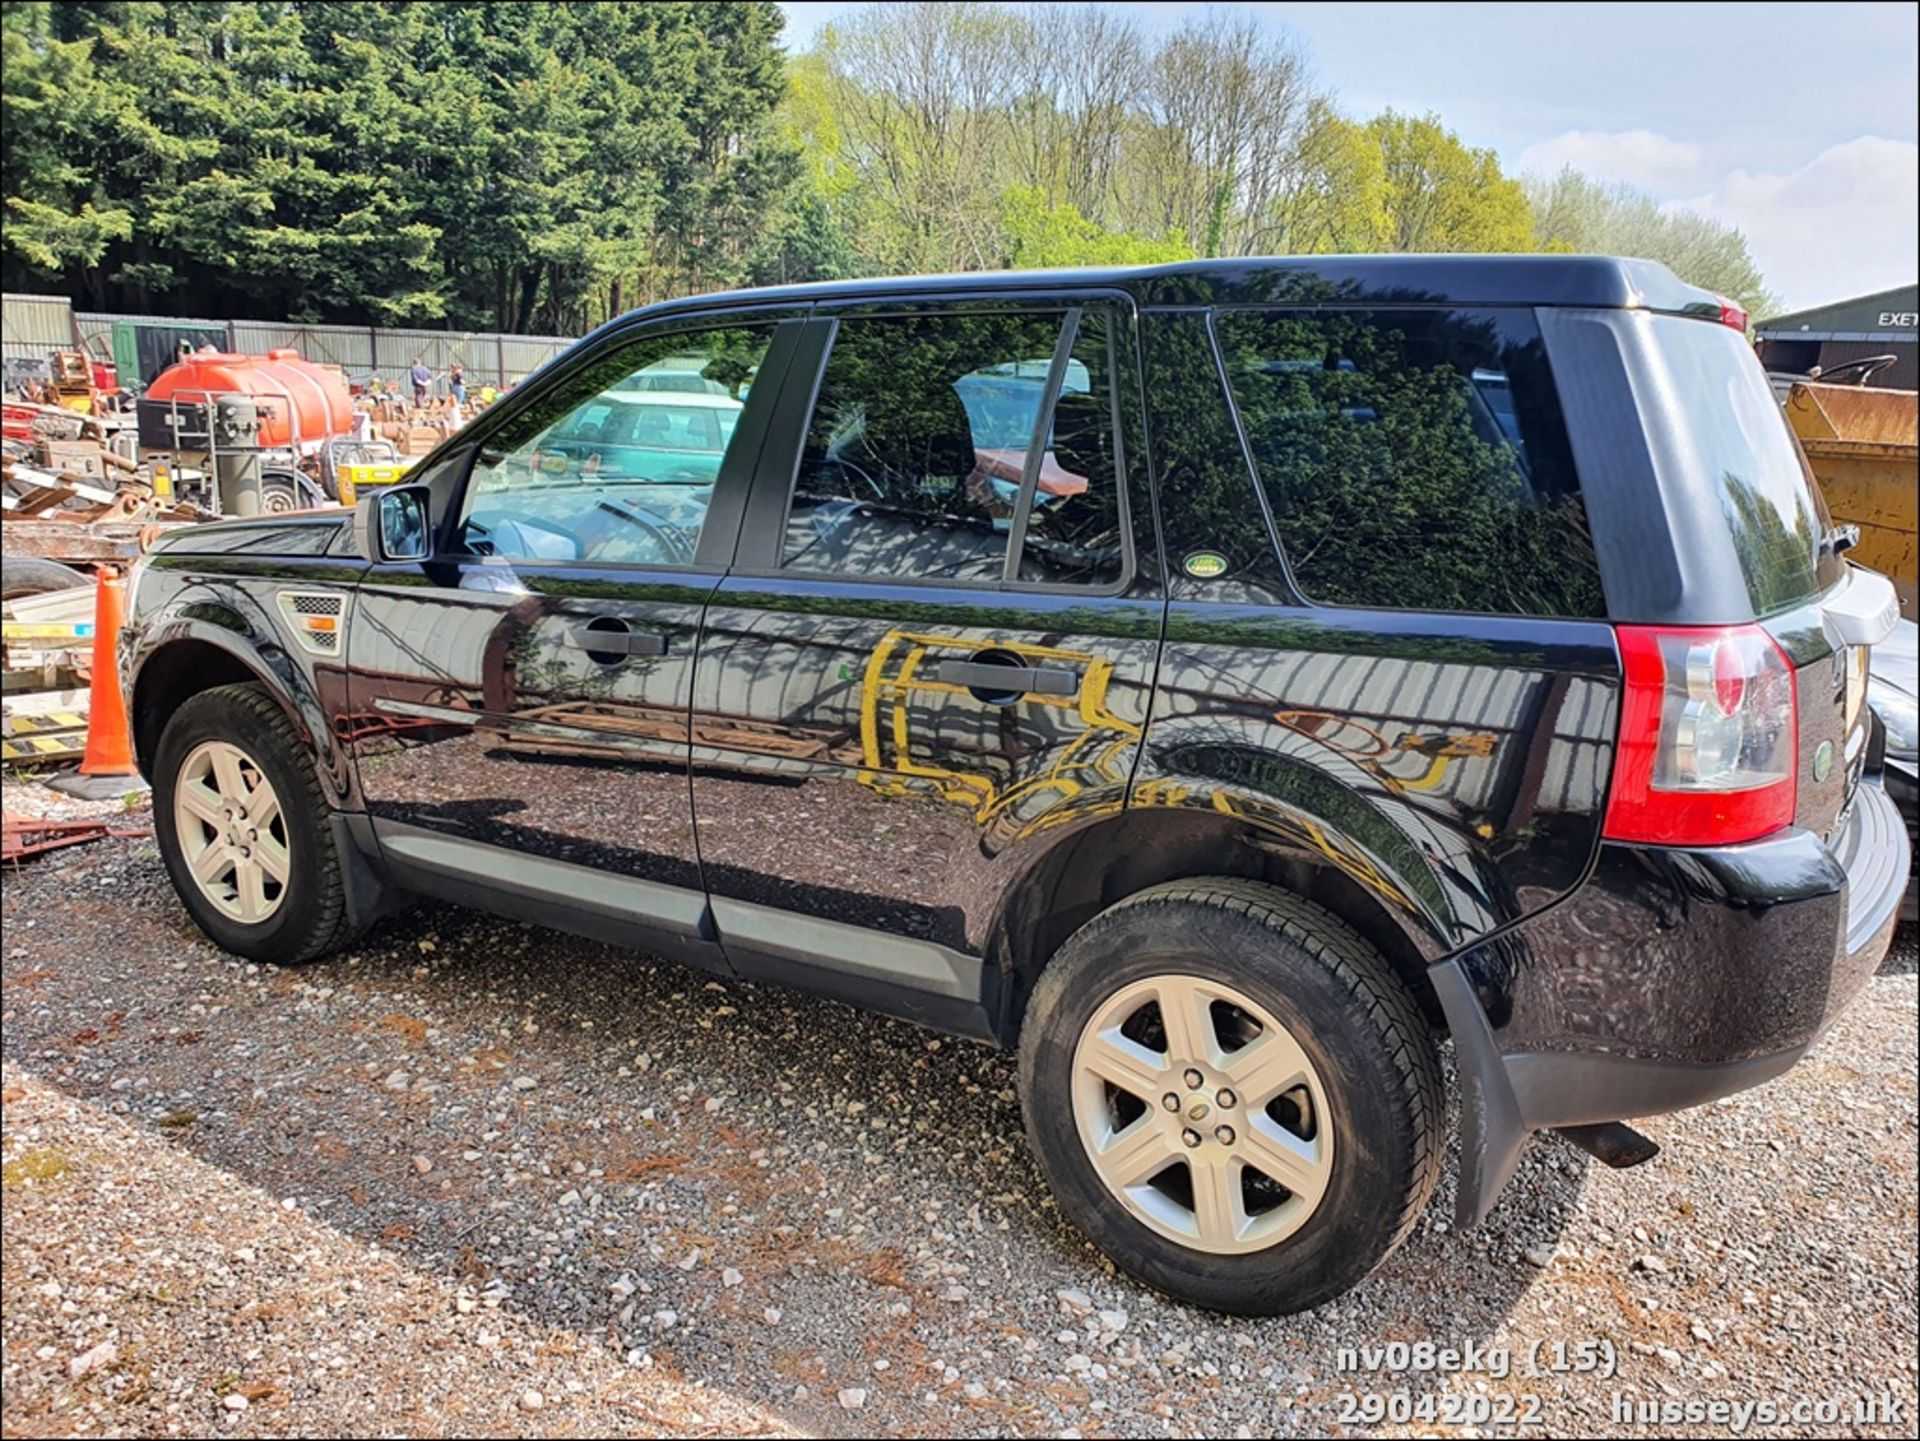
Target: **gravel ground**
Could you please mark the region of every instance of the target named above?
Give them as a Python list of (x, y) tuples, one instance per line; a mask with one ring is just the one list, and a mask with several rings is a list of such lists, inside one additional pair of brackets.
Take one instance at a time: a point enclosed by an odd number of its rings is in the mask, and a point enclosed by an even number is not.
[[(8, 877), (4, 897), (4, 1430), (6, 1434), (763, 1434), (1463, 1434), (1444, 1416), (1370, 1427), (1347, 1396), (1392, 1406), (1514, 1404), (1545, 1434), (1659, 1434), (1613, 1413), (1623, 1401), (1896, 1401), (1897, 1420), (1768, 1426), (1768, 1434), (1912, 1435), (1916, 1385), (1916, 982), (1913, 932), (1812, 1058), (1774, 1086), (1646, 1126), (1666, 1151), (1637, 1171), (1608, 1173), (1553, 1139), (1537, 1143), (1489, 1224), (1450, 1232), (1451, 1180), (1410, 1242), (1359, 1290), (1309, 1316), (1249, 1323), (1176, 1307), (1116, 1275), (1057, 1218), (1021, 1139), (1010, 1058), (819, 1000), (706, 978), (575, 939), (432, 905), (389, 920), (347, 957), (296, 971), (239, 963), (204, 942), (169, 892), (151, 840), (128, 838), (49, 856)], [(1342, 1372), (1340, 1346), (1420, 1340), (1482, 1348), (1477, 1368), (1425, 1373)], [(1528, 1370), (1557, 1344), (1600, 1343), (1617, 1374)]]

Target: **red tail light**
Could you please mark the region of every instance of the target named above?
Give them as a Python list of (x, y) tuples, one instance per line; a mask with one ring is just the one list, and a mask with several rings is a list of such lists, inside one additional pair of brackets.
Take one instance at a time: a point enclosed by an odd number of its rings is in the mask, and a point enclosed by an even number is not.
[(1744, 335), (1747, 329), (1749, 319), (1748, 312), (1729, 298), (1722, 296), (1715, 296), (1719, 304), (1719, 321)]
[(1625, 674), (1620, 735), (1604, 830), (1608, 839), (1675, 846), (1723, 845), (1758, 838), (1790, 825), (1796, 804), (1797, 698), (1793, 667), (1770, 636), (1758, 626), (1664, 627), (1623, 625), (1616, 628)]

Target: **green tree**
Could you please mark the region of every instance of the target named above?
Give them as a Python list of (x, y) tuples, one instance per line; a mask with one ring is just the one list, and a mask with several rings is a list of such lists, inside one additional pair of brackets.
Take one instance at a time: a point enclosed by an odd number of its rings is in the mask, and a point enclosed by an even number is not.
[(783, 143), (799, 160), (801, 171), (774, 209), (748, 263), (749, 280), (758, 285), (854, 277), (867, 268), (855, 241), (862, 199), (862, 178), (845, 153), (845, 139), (833, 103), (835, 81), (824, 54), (816, 49), (787, 62), (785, 91), (774, 116)]
[(1365, 133), (1379, 149), (1384, 175), (1385, 249), (1400, 252), (1526, 252), (1535, 248), (1529, 205), (1519, 182), (1503, 174), (1493, 150), (1468, 147), (1434, 115), (1415, 117), (1388, 110), (1365, 124)]
[(127, 101), (95, 67), (90, 39), (63, 39), (53, 28), (54, 11), (47, 5), (11, 3), (0, 12), (0, 114), (4, 114), (5, 144), (0, 149), (0, 186), (5, 198), (4, 252), (11, 266), (44, 276), (72, 275), (79, 293), (97, 302), (105, 293), (104, 265), (110, 245), (132, 236), (133, 212), (110, 195), (87, 163), (85, 139), (95, 126), (115, 121)]
[(1010, 269), (1086, 266), (1120, 266), (1148, 264), (1191, 258), (1195, 252), (1179, 235), (1157, 238), (1105, 229), (1065, 202), (1049, 207), (1039, 187), (1017, 185), (1004, 192), (999, 207), (1002, 230), (1001, 264)]
[(784, 86), (777, 5), (705, 3), (559, 6), (347, 3), (343, 0), (102, 0), (6, 8), (5, 283), (65, 287), (96, 305), (167, 309), (189, 295), (195, 311), (577, 330), (640, 299), (744, 281), (765, 241), (768, 218), (793, 202), (799, 155), (773, 123)]
[(1160, 261), (1192, 254), (1583, 250), (1648, 255), (1762, 313), (1770, 300), (1739, 232), (1570, 172), (1524, 187), (1431, 115), (1347, 119), (1315, 80), (1303, 46), (1252, 17), (1210, 12), (1153, 36), (1126, 11), (966, 0), (901, 0), (864, 8), (803, 56), (782, 54), (780, 7), (765, 0), (562, 5), (344, 0), (6, 0), (3, 35), (0, 281), (10, 288), (62, 290), (97, 308), (575, 332), (639, 303), (697, 290), (873, 273)]
[(1300, 162), (1268, 210), (1262, 239), (1273, 252), (1288, 254), (1369, 253), (1390, 249), (1390, 222), (1385, 153), (1367, 128), (1342, 118), (1329, 102), (1315, 101), (1304, 129)]
[(838, 211), (824, 195), (806, 183), (791, 186), (770, 217), (747, 263), (747, 280), (754, 286), (854, 278), (867, 270)]

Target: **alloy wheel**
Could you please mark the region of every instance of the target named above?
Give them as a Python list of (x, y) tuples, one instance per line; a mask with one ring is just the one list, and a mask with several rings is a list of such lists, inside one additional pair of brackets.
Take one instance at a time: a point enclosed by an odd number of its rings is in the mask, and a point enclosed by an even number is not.
[(291, 870), (285, 821), (277, 794), (258, 764), (236, 745), (218, 740), (201, 743), (188, 754), (177, 776), (173, 810), (176, 833), (187, 870), (203, 895), (228, 917), (246, 924), (258, 924), (270, 918), (284, 901)]
[(1078, 1130), (1091, 1163), (1107, 1189), (1135, 1219), (1180, 1244), (1214, 1254), (1246, 1253), (1272, 1246), (1298, 1230), (1316, 1210), (1329, 1185), (1334, 1139), (1321, 1078), (1296, 1038), (1265, 1008), (1234, 986), (1192, 975), (1168, 974), (1136, 982), (1118, 991), (1091, 1018), (1075, 1047), (1072, 1100)]

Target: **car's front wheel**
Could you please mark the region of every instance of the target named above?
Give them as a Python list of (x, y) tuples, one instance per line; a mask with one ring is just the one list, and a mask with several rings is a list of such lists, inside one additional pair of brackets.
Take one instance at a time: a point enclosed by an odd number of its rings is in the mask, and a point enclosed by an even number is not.
[(1169, 883), (1122, 902), (1075, 933), (1040, 976), (1023, 1025), (1019, 1074), (1028, 1131), (1064, 1213), (1122, 1269), (1186, 1302), (1244, 1314), (1282, 1314), (1319, 1304), (1358, 1283), (1411, 1229), (1437, 1181), (1444, 1146), (1441, 1085), (1432, 1039), (1411, 996), (1380, 955), (1332, 914), (1272, 887), (1231, 879)]
[(157, 748), (154, 769), (154, 817), (162, 856), (176, 890), (201, 929), (222, 948), (251, 959), (287, 964), (312, 959), (344, 943), (351, 933), (340, 861), (328, 826), (328, 809), (310, 760), (283, 709), (256, 685), (222, 686), (190, 697), (169, 719)]

